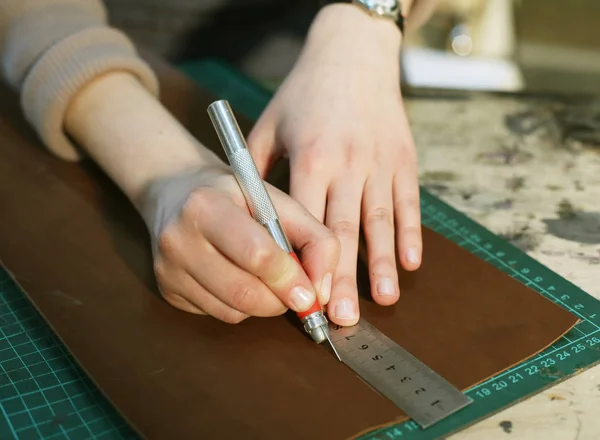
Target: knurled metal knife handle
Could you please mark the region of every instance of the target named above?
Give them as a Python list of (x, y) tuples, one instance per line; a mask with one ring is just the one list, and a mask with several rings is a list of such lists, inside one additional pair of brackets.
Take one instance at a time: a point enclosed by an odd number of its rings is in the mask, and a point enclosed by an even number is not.
[[(243, 136), (229, 103), (225, 100), (220, 100), (212, 103), (208, 108), (208, 113), (223, 148), (252, 215), (258, 222), (266, 228), (278, 245), (300, 263), (289, 242), (281, 225), (273, 204)], [(329, 331), (327, 320), (323, 314), (321, 306), (317, 298), (314, 303), (307, 311), (296, 313), (304, 325), (305, 331), (318, 343), (327, 340)]]
[(227, 101), (222, 100), (212, 103), (208, 108), (208, 112), (232, 169), (235, 177), (240, 187), (252, 216), (262, 225), (266, 227), (279, 245), (288, 253), (292, 252), (292, 248), (283, 231), (273, 204), (262, 179), (231, 109)]

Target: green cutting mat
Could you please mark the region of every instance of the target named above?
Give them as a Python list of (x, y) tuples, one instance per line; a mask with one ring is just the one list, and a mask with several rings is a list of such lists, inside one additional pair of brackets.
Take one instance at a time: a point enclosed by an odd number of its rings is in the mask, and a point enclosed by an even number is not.
[[(6, 272), (0, 270), (0, 439), (91, 439), (133, 439), (137, 437), (84, 373)], [(539, 355), (470, 389), (466, 393), (475, 400), (469, 407), (423, 432), (413, 421), (374, 432), (364, 437), (365, 440), (419, 440), (434, 439), (471, 424), (554, 384), (600, 361), (600, 302), (585, 293), (505, 241), (453, 209), (423, 189), (421, 203), (423, 223), (476, 255), (574, 313), (582, 320), (566, 335)], [(195, 80), (232, 104), (237, 111), (254, 120), (271, 97), (269, 93), (220, 63), (208, 61), (181, 67)]]

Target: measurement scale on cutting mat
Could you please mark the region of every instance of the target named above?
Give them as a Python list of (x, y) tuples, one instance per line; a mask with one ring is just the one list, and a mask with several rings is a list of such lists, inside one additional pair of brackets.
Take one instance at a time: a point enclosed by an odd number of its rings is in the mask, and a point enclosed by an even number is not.
[[(600, 362), (600, 302), (511, 245), (423, 190), (421, 196), (422, 222), (429, 227), (575, 314), (581, 321), (553, 345), (537, 355), (469, 389), (465, 393), (474, 403), (425, 429), (413, 420), (371, 432), (360, 437), (365, 440), (428, 440), (446, 436)], [(98, 438), (109, 439), (138, 438), (82, 370), (6, 272), (0, 269), (0, 438), (39, 439), (83, 439)], [(270, 98), (269, 93), (225, 65), (214, 62), (200, 62), (181, 67), (193, 79), (222, 99), (227, 99), (235, 110), (255, 120)]]

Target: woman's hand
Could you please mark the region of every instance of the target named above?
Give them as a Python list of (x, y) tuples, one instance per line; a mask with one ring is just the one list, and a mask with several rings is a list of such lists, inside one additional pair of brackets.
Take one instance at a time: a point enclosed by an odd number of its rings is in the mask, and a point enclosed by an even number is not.
[(171, 305), (189, 312), (210, 315), (225, 322), (237, 323), (249, 316), (272, 316), (282, 314), (288, 308), (303, 312), (315, 302), (315, 291), (323, 305), (329, 300), (332, 279), (339, 257), (340, 245), (333, 233), (289, 196), (267, 185), (282, 225), (303, 266), (279, 247), (264, 227), (251, 217), (244, 198), (230, 168), (213, 153), (194, 139), (176, 119), (130, 74), (117, 72), (102, 77), (85, 87), (71, 104), (66, 120), (67, 131), (73, 136), (120, 187), (142, 215), (149, 229), (155, 261), (155, 272), (161, 292)]
[(281, 155), (289, 156), (291, 171), (290, 194), (335, 233), (341, 243), (341, 257), (334, 278), (328, 313), (333, 322), (343, 325), (352, 325), (358, 321), (359, 315), (356, 276), (356, 269), (361, 219), (366, 241), (372, 296), (379, 305), (392, 305), (399, 297), (396, 257), (406, 270), (415, 270), (420, 266), (422, 250), (418, 178), (416, 155), (400, 92), (399, 65), (400, 32), (392, 22), (370, 17), (352, 5), (334, 5), (324, 8), (313, 24), (304, 51), (293, 70), (278, 91), (249, 136), (248, 144), (264, 178), (272, 163)]
[(304, 268), (277, 245), (266, 229), (252, 218), (229, 166), (213, 164), (201, 169), (160, 180), (151, 184), (143, 199), (141, 210), (150, 228), (153, 244), (156, 277), (163, 297), (173, 306), (192, 313), (207, 314), (228, 323), (238, 323), (250, 316), (266, 317), (280, 315), (288, 309), (305, 312), (314, 302), (316, 293), (322, 305), (329, 300), (333, 275), (339, 256), (339, 242), (330, 230), (308, 213), (302, 206), (287, 195), (271, 186), (267, 186), (283, 227), (303, 264)]

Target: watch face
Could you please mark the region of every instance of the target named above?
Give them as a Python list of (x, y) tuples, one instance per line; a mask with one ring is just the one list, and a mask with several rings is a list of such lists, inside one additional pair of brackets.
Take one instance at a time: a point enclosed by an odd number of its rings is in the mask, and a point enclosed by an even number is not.
[(371, 10), (376, 10), (380, 12), (390, 12), (395, 11), (398, 7), (398, 0), (358, 0)]
[(382, 8), (389, 11), (396, 9), (398, 2), (397, 0), (363, 0), (363, 1), (370, 9)]

